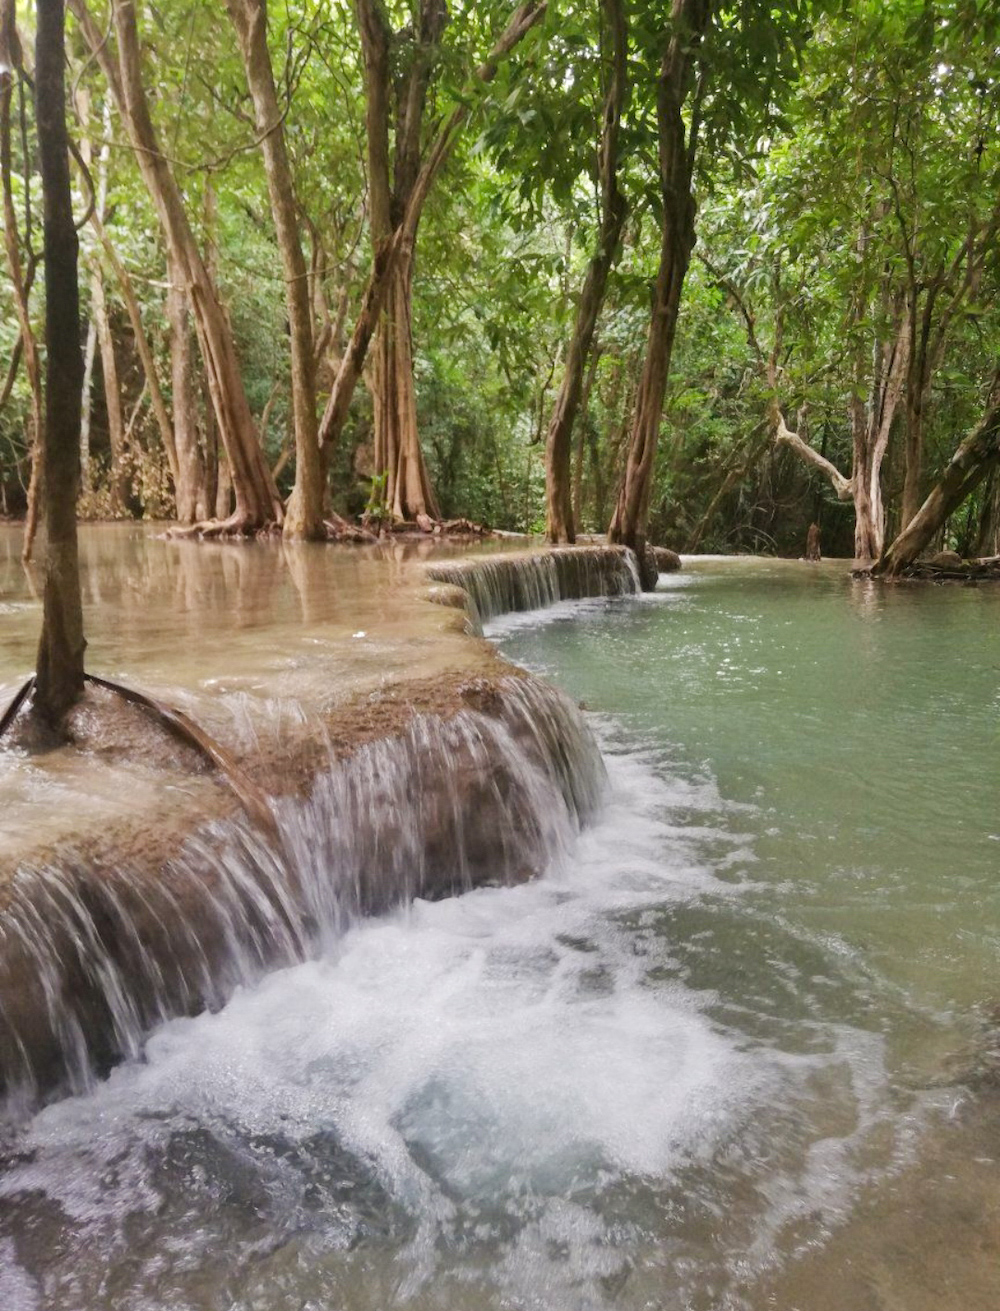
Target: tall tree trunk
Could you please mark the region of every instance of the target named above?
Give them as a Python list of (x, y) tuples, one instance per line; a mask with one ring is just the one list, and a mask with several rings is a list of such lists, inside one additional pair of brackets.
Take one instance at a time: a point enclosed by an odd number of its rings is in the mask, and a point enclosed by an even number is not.
[(1000, 554), (1000, 477), (995, 465), (989, 475), (982, 499), (975, 543), (975, 552), (977, 556), (991, 556)]
[(582, 522), (582, 510), (584, 459), (587, 433), (589, 402), (602, 352), (600, 345), (591, 345), (590, 360), (580, 400), (576, 424), (577, 436), (573, 476), (572, 497), (572, 508), (574, 531), (578, 531)]
[(586, 363), (604, 299), (608, 277), (617, 257), (628, 206), (618, 187), (618, 160), (621, 117), (627, 95), (627, 19), (622, 0), (601, 0), (611, 37), (611, 70), (603, 108), (598, 167), (601, 196), (601, 224), (596, 250), (589, 263), (578, 305), (564, 373), (546, 437), (545, 463), (546, 475), (546, 536), (552, 542), (574, 542), (576, 530), (571, 493), (570, 465), (572, 432), (582, 396)]
[(206, 416), (206, 424), (210, 430), (217, 454), (217, 470), (215, 496), (215, 517), (223, 522), (233, 511), (233, 478), (229, 461), (224, 449), (220, 448), (218, 441), (218, 428), (213, 414)]
[(390, 275), (395, 263), (399, 233), (394, 238), (384, 243), (374, 251), (372, 269), (350, 340), (341, 358), (333, 385), (320, 424), (320, 439), (325, 459), (342, 431), (356, 386), (361, 377), (370, 343), (375, 334), (389, 285)]
[(374, 463), (376, 475), (385, 474), (385, 505), (396, 521), (416, 520), (418, 516), (439, 517), (439, 511), (419, 442), (413, 364), (411, 311), (412, 301), (412, 254), (408, 248), (402, 252), (395, 262), (379, 328), (372, 379), (374, 410)]
[(82, 391), (82, 403), (80, 445), (81, 473), (81, 486), (84, 493), (91, 491), (90, 461), (93, 375), (97, 346), (97, 327), (92, 313), (89, 319), (84, 355), (84, 375)]
[(82, 695), (84, 674), (84, 640), (75, 507), (79, 484), (79, 444), (83, 367), (81, 350), (77, 262), (78, 242), (72, 209), (65, 114), (64, 59), (64, 0), (37, 0), (36, 65), (35, 75), (37, 132), (44, 207), (44, 260), (46, 299), (46, 395), (43, 449), (46, 550), (42, 629), (38, 653), (32, 715), (44, 728), (60, 735), (67, 713)]
[(109, 488), (111, 513), (115, 518), (125, 515), (130, 486), (125, 447), (125, 427), (121, 399), (121, 389), (113, 337), (104, 289), (103, 270), (95, 259), (91, 280), (91, 309), (96, 329), (101, 362), (103, 386), (105, 398), (110, 450)]
[(172, 424), (160, 385), (154, 357), (143, 323), (140, 305), (129, 273), (107, 235), (102, 222), (95, 212), (91, 220), (102, 246), (105, 255), (115, 275), (133, 333), (136, 350), (140, 358), (154, 416), (170, 474), (176, 488), (178, 477), (178, 463)]
[[(409, 189), (409, 197), (397, 224), (393, 229), (388, 178), (389, 77), (388, 42), (391, 35), (381, 0), (355, 0), (366, 65), (366, 124), (369, 159), (373, 240), (372, 268), (356, 323), (339, 365), (337, 375), (320, 424), (320, 441), (326, 458), (343, 429), (355, 387), (361, 377), (367, 350), (375, 333), (390, 288), (395, 262), (407, 244), (412, 247), (423, 206), (439, 171), (447, 161), (470, 112), (477, 82), (480, 87), (494, 80), (500, 63), (546, 13), (547, 0), (522, 0), (484, 63), (477, 69), (458, 106), (440, 128)], [(408, 109), (410, 170), (419, 159), (419, 130), (423, 107), (418, 96), (403, 97), (416, 114)], [(435, 9), (434, 0), (430, 0), (428, 9)], [(418, 146), (414, 156), (412, 141)]]
[[(394, 489), (390, 505), (395, 518), (408, 519), (437, 511), (416, 429), (412, 341), (412, 293), (413, 259), (419, 220), (430, 188), (450, 154), (469, 113), (472, 89), (467, 87), (461, 103), (443, 123), (428, 150), (421, 149), (427, 95), (437, 60), (437, 46), (449, 15), (444, 0), (420, 0), (419, 11), (409, 32), (408, 60), (402, 58), (382, 0), (354, 0), (364, 59), (370, 219), (374, 267), (359, 320), (344, 358), (320, 428), (324, 444), (336, 440), (362, 366), (372, 321), (377, 322), (383, 352), (375, 373), (376, 448), (391, 461), (374, 469)], [(523, 0), (474, 78), (482, 85), (493, 80), (501, 62), (545, 13), (547, 0)], [(390, 162), (389, 135), (393, 118), (395, 149)]]
[(901, 524), (905, 527), (916, 514), (921, 504), (921, 495), (923, 467), (924, 427), (924, 413), (929, 387), (918, 364), (911, 367), (911, 377), (907, 380), (905, 412), (905, 465), (901, 512)]
[(323, 520), (323, 473), (320, 454), (316, 408), (314, 350), (309, 284), (299, 231), (291, 173), (267, 43), (266, 0), (227, 0), (227, 6), (238, 36), (255, 113), (256, 130), (260, 134), (272, 214), (283, 266), (290, 333), (292, 409), (295, 428), (296, 468), (294, 490), (287, 506), (284, 532), (290, 537), (315, 540), (325, 535)]
[[(689, 141), (682, 113), (691, 86), (693, 57), (710, 19), (711, 0), (672, 0), (672, 34), (663, 57), (658, 82), (657, 104), (660, 178), (663, 208), (660, 255), (642, 373), (629, 441), (626, 464), (608, 534), (609, 541), (631, 546), (645, 562), (646, 531), (659, 431), (683, 285), (695, 240), (695, 202), (691, 187), (697, 141), (697, 109), (693, 116)], [(647, 567), (642, 578), (645, 586), (655, 586), (655, 571)]]
[[(413, 259), (419, 212), (405, 218), (419, 169), (423, 115), (438, 43), (449, 15), (441, 0), (420, 0), (419, 22), (411, 38), (408, 67), (401, 77), (393, 78), (393, 32), (382, 0), (355, 0), (364, 59), (371, 234), (375, 251), (392, 241), (395, 248), (378, 322), (375, 366), (372, 373), (374, 421), (374, 474), (385, 481), (385, 504), (397, 521), (438, 514), (418, 437), (412, 347), (412, 293)], [(395, 153), (390, 159), (390, 124), (395, 119)]]
[(21, 52), (15, 22), (15, 0), (1, 0), (0, 5), (0, 173), (2, 177), (5, 250), (20, 334), (20, 343), (31, 395), (31, 472), (28, 495), (28, 508), (22, 548), (23, 559), (30, 559), (36, 531), (44, 405), (41, 368), (29, 311), (30, 271), (26, 273), (22, 265), (12, 184), (11, 111), (15, 70), (20, 74)]
[(899, 575), (932, 540), (963, 501), (1000, 463), (1000, 366), (993, 377), (986, 409), (982, 420), (960, 445), (941, 478), (919, 509), (903, 527), (874, 569), (874, 573), (891, 577)]
[[(88, 319), (86, 343), (84, 353), (84, 378), (83, 383), (80, 443), (81, 487), (84, 492), (91, 491), (90, 460), (93, 374), (97, 347), (97, 323), (92, 309)], [(81, 156), (93, 179), (94, 174), (92, 141), (89, 134), (90, 114), (90, 97), (86, 88), (78, 88), (76, 95), (76, 108), (83, 130), (79, 145)], [(107, 166), (109, 151), (110, 121), (106, 111), (104, 139), (99, 154), (94, 205), (95, 213), (103, 214), (107, 188)]]
[(865, 417), (864, 445), (861, 459), (856, 461), (855, 484), (864, 484), (868, 513), (867, 533), (859, 521), (857, 490), (855, 496), (856, 519), (855, 556), (859, 559), (878, 559), (884, 549), (886, 521), (881, 474), (895, 416), (904, 391), (909, 354), (909, 341), (905, 322), (899, 322), (894, 336), (884, 345), (876, 343), (874, 350), (875, 364), (869, 400)]
[(103, 70), (128, 131), (136, 160), (156, 210), (166, 244), (183, 276), (191, 295), (199, 343), (221, 438), (231, 465), (237, 507), (230, 521), (213, 527), (248, 532), (273, 520), (280, 522), (285, 514), (257, 436), (240, 373), (231, 329), (213, 281), (197, 247), (180, 190), (166, 157), (160, 152), (141, 78), (141, 58), (133, 0), (113, 0), (113, 23), (117, 41), (117, 59), (86, 7), (85, 0), (68, 0), (92, 52)]
[(181, 273), (174, 261), (168, 258), (168, 287), (166, 305), (170, 341), (173, 441), (176, 453), (177, 473), (175, 480), (176, 519), (187, 526), (203, 520), (215, 514), (214, 492), (211, 501), (208, 496), (205, 462), (199, 447), (190, 303)]

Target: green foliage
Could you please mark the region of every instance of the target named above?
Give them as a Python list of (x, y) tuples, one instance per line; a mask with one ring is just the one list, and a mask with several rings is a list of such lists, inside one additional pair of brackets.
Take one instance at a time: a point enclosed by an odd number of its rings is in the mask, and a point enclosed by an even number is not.
[[(969, 234), (988, 234), (1000, 193), (997, 6), (975, 0), (718, 1), (696, 60), (687, 129), (697, 128), (698, 251), (687, 279), (668, 389), (651, 511), (654, 536), (681, 547), (798, 550), (809, 519), (822, 519), (825, 543), (850, 550), (850, 507), (837, 501), (821, 477), (772, 445), (766, 421), (773, 393), (765, 365), (772, 350), (780, 402), (839, 469), (851, 468), (850, 405), (858, 389), (858, 362), (892, 331), (909, 296), (934, 328), (949, 311), (925, 404), (925, 480), (933, 478), (977, 415), (999, 343), (1000, 241), (994, 239), (970, 277), (960, 255)], [(420, 435), (444, 513), (512, 529), (538, 528), (543, 508), (543, 439), (598, 218), (597, 159), (607, 37), (599, 4), (554, 3), (486, 89), (469, 80), (514, 10), (495, 1), (453, 10), (435, 52), (424, 146), (459, 103), (474, 113), (422, 215), (412, 296)], [(179, 178), (196, 233), (217, 272), (255, 418), (267, 417), (266, 455), (274, 466), (290, 440), (289, 356), (281, 270), (241, 61), (221, 6), (181, 0), (141, 7), (145, 83), (162, 145)], [(269, 6), (271, 49), (315, 306), (320, 401), (324, 400), (360, 304), (369, 265), (363, 66), (352, 7), (291, 0)], [(623, 125), (623, 188), (631, 204), (623, 248), (600, 323), (590, 399), (575, 435), (584, 529), (605, 528), (623, 459), (657, 266), (662, 195), (657, 156), (657, 75), (671, 30), (668, 0), (629, 5), (629, 92)], [(165, 397), (171, 402), (164, 257), (157, 221), (117, 117), (113, 115), (106, 231), (135, 284)], [(333, 505), (346, 513), (384, 514), (384, 487), (370, 477), (371, 402), (361, 388), (330, 464)], [(0, 483), (8, 510), (21, 511), (29, 469), (28, 394), (21, 372), (0, 415)], [(84, 316), (90, 316), (90, 269), (101, 268), (115, 328), (128, 415), (140, 397), (141, 376), (116, 280), (91, 229), (82, 228)], [(136, 417), (131, 462), (132, 510), (156, 515), (170, 506), (158, 431), (144, 402)], [(98, 148), (106, 87), (71, 24), (72, 82), (90, 95), (88, 134)], [(31, 113), (26, 154), (15, 131), (12, 185), (19, 215), (33, 202), (32, 248), (40, 246)], [(953, 530), (957, 542), (985, 541), (1000, 512), (988, 483)], [(412, 59), (419, 5), (388, 2), (396, 74)], [(897, 511), (905, 459), (898, 421), (883, 478), (891, 518)], [(110, 459), (98, 368), (93, 394), (93, 468), (106, 473)], [(1, 283), (0, 360), (9, 361), (17, 335), (8, 285)], [(40, 326), (44, 288), (35, 285), (30, 312)], [(94, 21), (107, 29), (107, 3), (93, 0)], [(106, 487), (99, 478), (90, 506), (106, 509)], [(87, 187), (78, 173), (77, 212), (86, 210)], [(287, 494), (295, 468), (287, 461), (278, 481)]]

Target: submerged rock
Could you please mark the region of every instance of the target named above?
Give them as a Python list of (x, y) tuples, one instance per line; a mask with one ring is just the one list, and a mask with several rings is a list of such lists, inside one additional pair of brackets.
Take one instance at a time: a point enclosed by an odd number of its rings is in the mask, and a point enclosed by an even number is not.
[(675, 572), (681, 568), (681, 559), (678, 553), (669, 548), (657, 546), (652, 548), (658, 572)]
[(921, 563), (936, 568), (952, 569), (962, 568), (965, 563), (961, 555), (952, 550), (944, 550), (936, 553)]

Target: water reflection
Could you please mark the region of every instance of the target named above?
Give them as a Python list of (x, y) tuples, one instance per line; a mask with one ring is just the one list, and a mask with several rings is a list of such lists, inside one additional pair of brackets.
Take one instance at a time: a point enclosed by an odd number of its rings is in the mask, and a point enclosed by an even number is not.
[[(420, 606), (413, 595), (421, 561), (460, 552), (503, 549), (503, 541), (474, 542), (471, 546), (433, 541), (387, 541), (376, 546), (285, 544), (278, 540), (219, 543), (167, 539), (151, 525), (82, 525), (80, 532), (83, 598), (91, 668), (125, 677), (152, 677), (162, 684), (192, 685), (221, 674), (250, 673), (270, 667), (282, 653), (292, 660), (317, 639), (348, 642), (355, 631), (378, 629), (388, 638), (420, 622)], [(25, 568), (20, 561), (20, 530), (0, 524), (0, 599), (5, 637), (0, 653), (0, 695), (33, 667), (40, 623), (39, 561)], [(265, 627), (269, 634), (266, 644), (253, 639)]]

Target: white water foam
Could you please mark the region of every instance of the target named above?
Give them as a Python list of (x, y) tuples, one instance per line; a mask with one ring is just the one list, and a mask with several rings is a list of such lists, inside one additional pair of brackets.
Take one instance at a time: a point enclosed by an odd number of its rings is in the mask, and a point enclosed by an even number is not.
[[(714, 992), (688, 984), (656, 922), (665, 909), (739, 903), (732, 867), (750, 853), (712, 782), (670, 779), (650, 752), (622, 751), (605, 726), (610, 784), (603, 815), (559, 865), (533, 884), (427, 903), (351, 928), (322, 959), (280, 971), (234, 997), (220, 1013), (166, 1024), (148, 1041), (143, 1062), (124, 1065), (92, 1094), (58, 1103), (37, 1115), (13, 1147), (17, 1156), (0, 1183), (0, 1232), (19, 1233), (7, 1212), (34, 1198), (36, 1228), (51, 1227), (51, 1265), (18, 1252), (15, 1285), (26, 1309), (38, 1293), (52, 1311), (83, 1306), (150, 1307), (545, 1307), (549, 1310), (643, 1304), (621, 1292), (650, 1243), (660, 1263), (676, 1208), (716, 1209), (737, 1235), (694, 1247), (672, 1272), (677, 1283), (740, 1264), (736, 1241), (759, 1246), (793, 1215), (844, 1204), (845, 1161), (856, 1133), (871, 1129), (884, 1080), (877, 1041), (794, 1057), (751, 1040), (711, 1017)], [(771, 1182), (740, 1224), (725, 1219), (727, 1188), (712, 1182), (720, 1160), (742, 1158), (752, 1180), (776, 1107), (789, 1108), (832, 1070), (843, 1070), (853, 1121), (770, 1171)], [(109, 1278), (125, 1291), (103, 1301)]]

